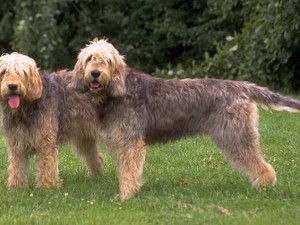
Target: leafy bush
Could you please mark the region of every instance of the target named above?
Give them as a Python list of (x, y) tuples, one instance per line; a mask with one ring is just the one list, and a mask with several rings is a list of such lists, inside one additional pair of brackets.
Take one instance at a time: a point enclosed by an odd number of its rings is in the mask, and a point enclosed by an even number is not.
[[(196, 64), (194, 63), (183, 71), (180, 64), (179, 69), (175, 67), (175, 69), (170, 67), (165, 70), (156, 70), (157, 76), (170, 77), (213, 77), (223, 79), (246, 80), (252, 81), (261, 84), (271, 86), (277, 89), (282, 89), (298, 91), (300, 83), (299, 55), (300, 51), (299, 33), (300, 21), (300, 11), (298, 1), (291, 0), (283, 1), (259, 1), (244, 2), (243, 7), (243, 17), (245, 21), (240, 33), (235, 33), (234, 36), (226, 36), (226, 43), (218, 43), (216, 49), (217, 53), (211, 56), (206, 52), (204, 61)], [(221, 12), (226, 12), (226, 3), (233, 2), (229, 0), (224, 2)]]
[(239, 0), (189, 0), (185, 1), (173, 0), (162, 1), (158, 0), (145, 1), (113, 0), (109, 1), (99, 0), (56, 0), (50, 1), (44, 0), (34, 1), (30, 0), (16, 1), (3, 0), (0, 9), (0, 52), (17, 51), (22, 52), (34, 58), (43, 69), (54, 70), (73, 67), (78, 52), (87, 42), (95, 37), (107, 37), (125, 57), (129, 65), (156, 75), (164, 77), (213, 77), (225, 79), (243, 79), (280, 88), (293, 88), (297, 90), (300, 83), (300, 67), (298, 62), (300, 57), (299, 31), (300, 15), (298, 0), (255, 0), (251, 1)]
[(12, 44), (14, 50), (22, 52), (36, 59), (39, 65), (47, 69), (53, 69), (59, 66), (64, 66), (60, 64), (67, 55), (61, 35), (61, 30), (56, 25), (56, 17), (59, 13), (56, 1), (39, 0), (41, 1), (22, 1), (14, 7), (15, 14), (14, 33)]
[(213, 57), (208, 56), (202, 65), (208, 77), (209, 76), (216, 76), (220, 78), (226, 78), (244, 80), (249, 80), (266, 85), (271, 85), (277, 88), (288, 88), (292, 87), (292, 80), (300, 74), (295, 72), (295, 67), (298, 63), (293, 62), (293, 56), (299, 55), (299, 49), (300, 45), (299, 40), (300, 12), (298, 1), (291, 0), (283, 1), (253, 1), (245, 6), (245, 12), (250, 13), (249, 21), (245, 22), (242, 32), (237, 34), (224, 45), (220, 45), (217, 49), (217, 53)]
[(12, 11), (13, 5), (12, 1), (3, 1), (2, 3), (1, 1), (0, 14), (0, 55), (1, 53), (10, 51), (11, 48), (10, 43), (13, 32), (13, 17), (14, 13)]
[[(146, 1), (122, 1), (118, 0), (106, 1), (55, 0), (50, 2), (45, 0), (33, 1), (29, 0), (17, 1), (13, 4), (9, 0), (4, 0), (6, 7), (10, 9), (2, 12), (11, 11), (11, 20), (13, 28), (4, 28), (5, 33), (14, 36), (8, 42), (14, 50), (23, 52), (35, 58), (43, 68), (50, 69), (74, 65), (76, 52), (94, 37), (108, 37), (125, 56), (129, 64), (150, 72), (154, 71), (156, 67), (161, 68), (167, 63), (173, 64), (191, 62), (191, 60), (203, 60), (203, 53), (207, 51), (212, 54), (215, 52), (215, 43), (223, 40), (226, 35), (241, 27), (240, 23), (232, 23), (239, 15), (239, 7), (235, 3), (230, 17), (219, 17), (215, 4), (211, 4), (205, 0), (176, 1), (172, 0), (162, 1), (158, 0)], [(8, 14), (1, 18), (2, 24), (7, 20)]]

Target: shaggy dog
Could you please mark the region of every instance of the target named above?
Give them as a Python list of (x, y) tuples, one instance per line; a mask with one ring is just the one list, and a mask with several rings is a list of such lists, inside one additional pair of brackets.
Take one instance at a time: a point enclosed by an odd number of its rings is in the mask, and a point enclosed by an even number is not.
[(73, 86), (78, 89), (88, 91), (93, 96), (98, 122), (98, 132), (101, 139), (117, 163), (119, 180), (120, 196), (122, 200), (129, 198), (138, 191), (142, 183), (142, 174), (145, 157), (145, 144), (170, 141), (189, 136), (201, 134), (208, 135), (217, 145), (226, 159), (235, 168), (244, 174), (254, 186), (262, 186), (273, 185), (276, 181), (276, 174), (272, 166), (266, 162), (260, 149), (258, 127), (258, 104), (276, 110), (284, 110), (292, 112), (300, 112), (300, 102), (270, 91), (266, 88), (251, 83), (235, 81), (210, 79), (179, 79), (168, 80), (155, 78), (127, 67), (123, 58), (113, 46), (105, 40), (94, 40), (80, 51), (74, 70), (76, 74)]
[(93, 174), (100, 172), (103, 161), (97, 150), (95, 138), (96, 134), (94, 111), (87, 96), (65, 88), (72, 77), (71, 72), (63, 71), (49, 75), (38, 71), (35, 61), (27, 56), (17, 53), (2, 55), (0, 58), (0, 99), (3, 111), (3, 129), (5, 138), (9, 152), (9, 168), (8, 187), (13, 188), (19, 188), (28, 186), (28, 167), (30, 155), (37, 153), (37, 186), (45, 189), (49, 189), (57, 185), (58, 179), (58, 151), (57, 144), (61, 141), (68, 140), (73, 146), (76, 152), (85, 163), (90, 173)]

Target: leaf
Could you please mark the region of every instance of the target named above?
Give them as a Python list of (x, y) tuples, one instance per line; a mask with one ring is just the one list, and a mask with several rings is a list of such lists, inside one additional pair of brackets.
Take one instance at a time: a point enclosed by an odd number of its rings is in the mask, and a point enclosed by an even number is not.
[(231, 52), (236, 51), (238, 50), (238, 45), (235, 45), (229, 49), (229, 51), (233, 51)]
[(231, 36), (226, 36), (226, 40), (228, 41), (232, 41), (234, 38)]

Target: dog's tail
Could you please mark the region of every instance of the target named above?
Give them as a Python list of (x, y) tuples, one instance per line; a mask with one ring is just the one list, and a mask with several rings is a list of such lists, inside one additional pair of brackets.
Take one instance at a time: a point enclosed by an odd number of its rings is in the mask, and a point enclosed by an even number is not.
[(297, 113), (300, 113), (300, 101), (287, 96), (284, 96), (278, 93), (275, 93), (264, 87), (261, 87), (254, 84), (248, 83), (246, 83), (245, 87), (244, 85), (244, 90), (247, 95), (258, 104), (262, 106), (262, 107), (266, 109), (270, 108), (277, 111), (285, 111)]

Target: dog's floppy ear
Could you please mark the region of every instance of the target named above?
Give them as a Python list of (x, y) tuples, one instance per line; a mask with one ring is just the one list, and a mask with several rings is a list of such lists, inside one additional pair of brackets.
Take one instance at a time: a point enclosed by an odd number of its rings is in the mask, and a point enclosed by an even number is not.
[(25, 99), (29, 101), (32, 101), (40, 98), (42, 94), (42, 81), (37, 67), (35, 62), (32, 60), (30, 60), (29, 66), (28, 70), (23, 71), (27, 74), (25, 75), (26, 85), (26, 92)]
[(111, 66), (112, 72), (112, 77), (110, 83), (109, 83), (111, 95), (114, 97), (123, 96), (126, 92), (125, 77), (126, 79), (126, 65), (124, 61), (124, 57), (120, 55), (118, 51), (114, 48), (113, 47), (112, 54), (112, 59), (109, 59), (109, 62)]
[[(0, 82), (2, 80), (6, 70), (5, 62), (2, 60), (2, 57), (0, 57)], [(1, 84), (0, 86), (0, 94), (1, 92)]]
[(3, 59), (4, 56), (1, 56), (0, 59), (0, 79), (2, 79), (7, 69), (7, 67), (6, 63)]
[(85, 58), (85, 54), (86, 53), (82, 52), (78, 55), (78, 58), (73, 70), (74, 75), (71, 84), (67, 87), (77, 90), (75, 91), (83, 92), (85, 91), (84, 80), (84, 76)]

